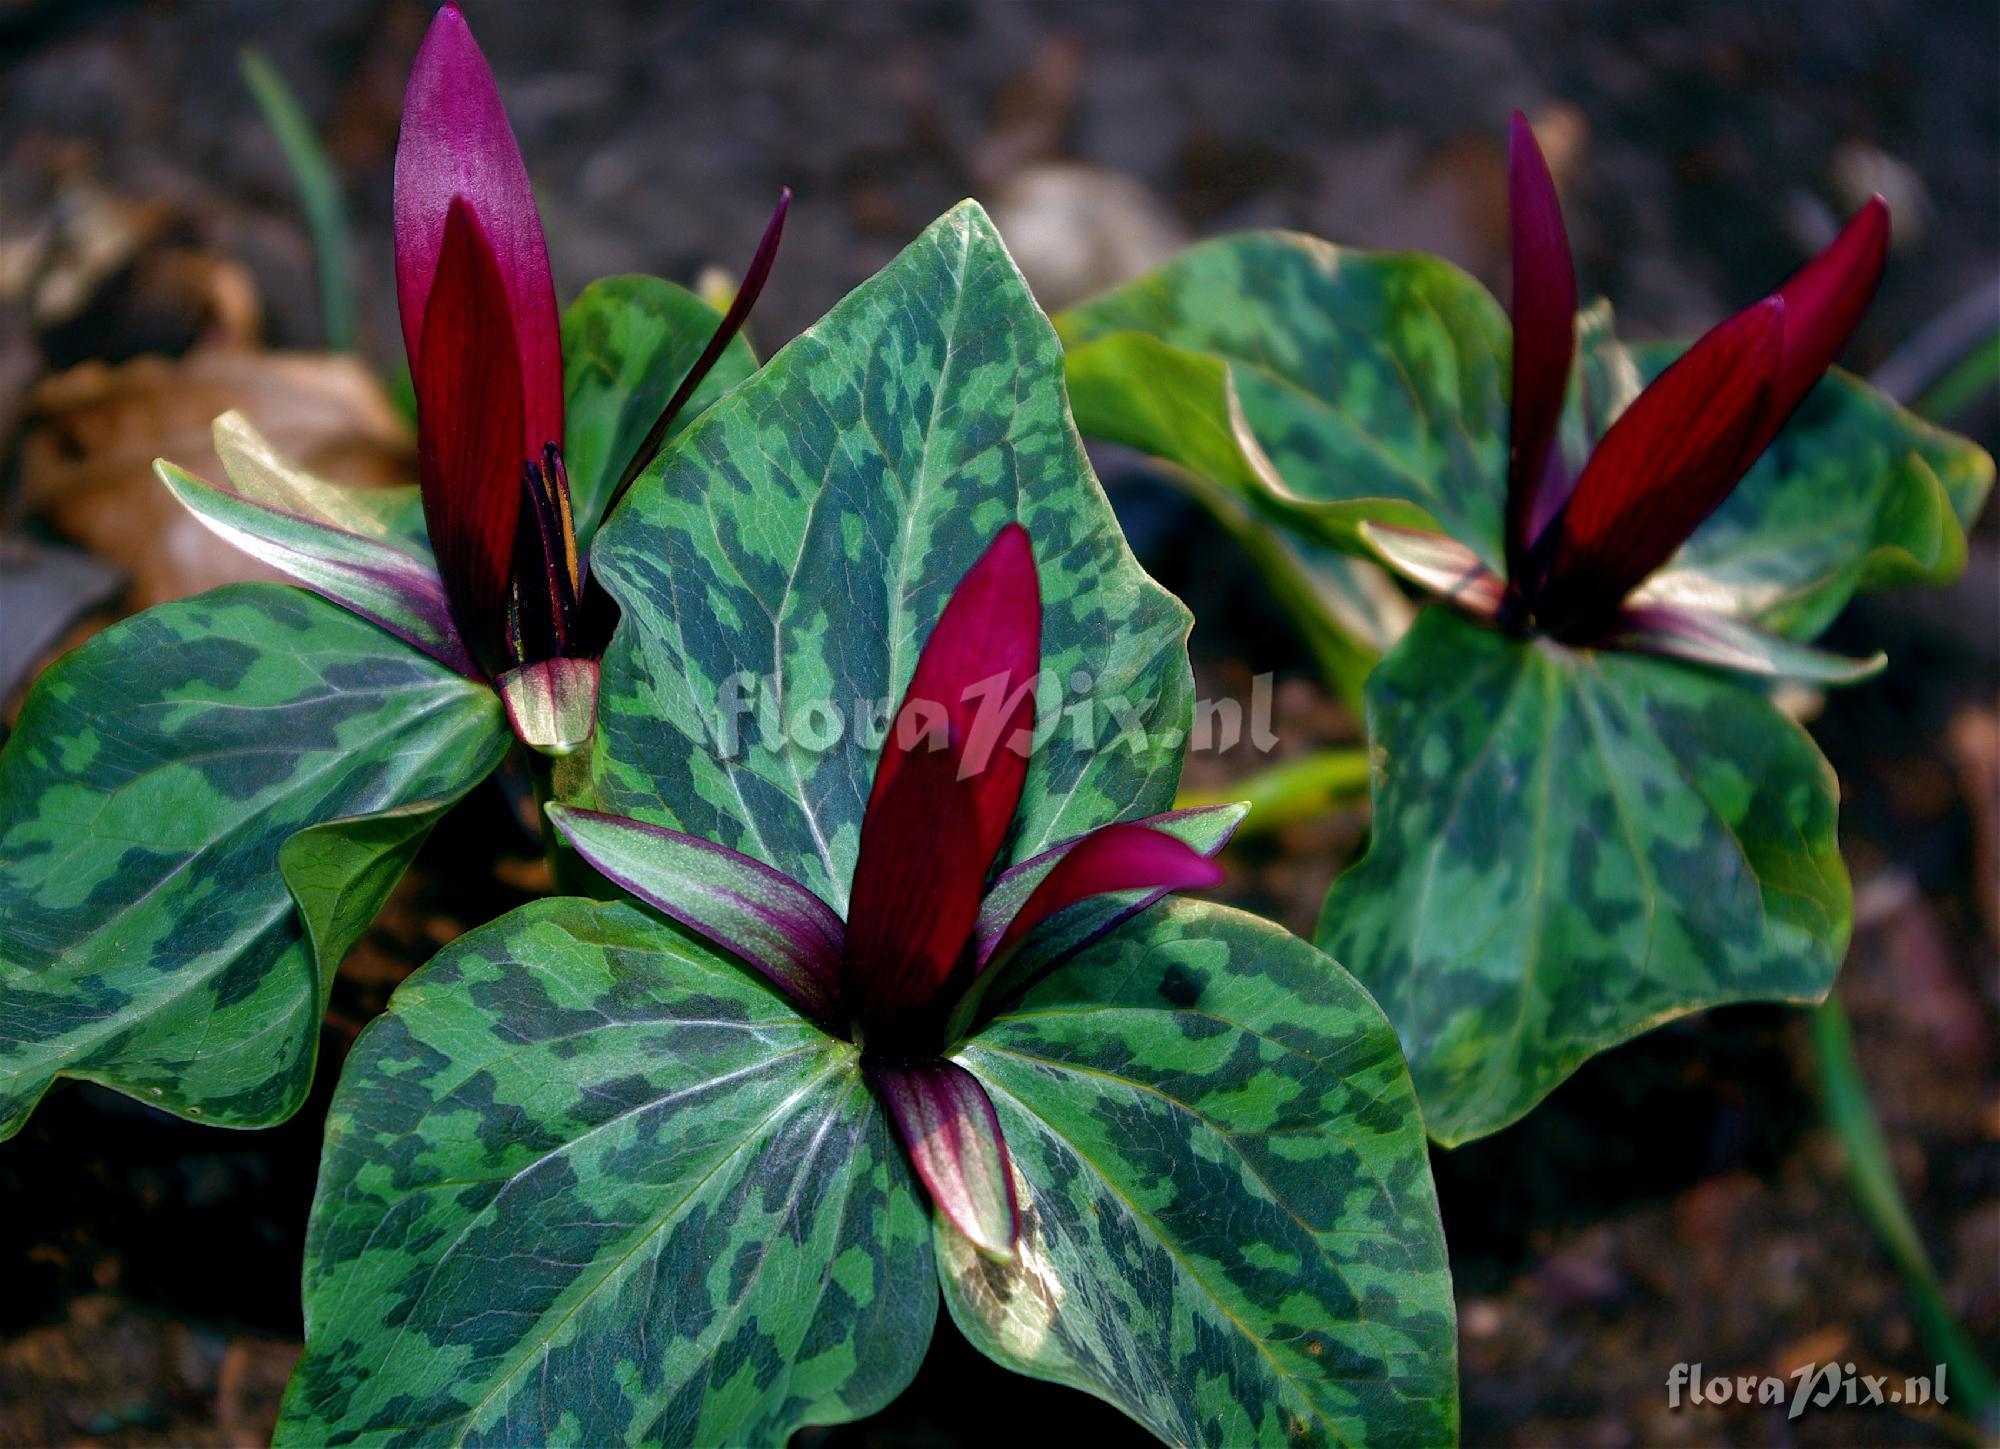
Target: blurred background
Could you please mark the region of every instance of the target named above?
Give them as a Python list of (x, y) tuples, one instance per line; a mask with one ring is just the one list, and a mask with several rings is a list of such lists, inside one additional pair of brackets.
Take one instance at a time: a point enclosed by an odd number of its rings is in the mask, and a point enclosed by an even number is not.
[[(1517, 105), (1533, 118), (1563, 189), (1584, 292), (1612, 298), (1626, 336), (1689, 335), (1775, 285), (1873, 191), (1889, 198), (1897, 231), (1888, 277), (1845, 362), (1912, 393), (2000, 323), (2000, 12), (1992, 0), (1597, 0), (1209, 0), (883, 0), (577, 5), (468, 0), (536, 181), (561, 296), (613, 271), (734, 278), (783, 183), (798, 191), (778, 266), (751, 326), (760, 352), (774, 351), (962, 195), (984, 200), (1049, 309), (1126, 278), (1202, 234), (1285, 225), (1354, 245), (1440, 251), (1499, 288), (1505, 263), (1504, 125)], [(8, 721), (38, 665), (129, 610), (255, 572), (180, 512), (149, 474), (156, 455), (213, 474), (208, 421), (237, 406), (302, 464), (358, 484), (413, 477), (391, 272), (389, 183), (402, 85), (430, 8), (416, 0), (0, 0), (0, 694)], [(1824, 1126), (1804, 1013), (1742, 1006), (1683, 1021), (1597, 1059), (1520, 1126), (1435, 1160), (1458, 1286), (1467, 1443), (1554, 1446), (1963, 1443), (1962, 1425), (1897, 1409), (1668, 1409), (1664, 1381), (1677, 1361), (1738, 1375), (1836, 1359), (1898, 1377), (1931, 1368), (1903, 1283), (1855, 1204), (1838, 1143)], [(263, 1443), (299, 1341), (296, 1274), (326, 1097), (346, 1047), (400, 979), (450, 938), (547, 887), (535, 845), (490, 788), (449, 819), (338, 977), (313, 1105), (283, 1129), (243, 1135), (182, 1123), (94, 1087), (59, 1089), (0, 1156), (0, 1445)], [(1840, 772), (1857, 931), (1840, 987), (1899, 1180), (1950, 1307), (1991, 1363), (2000, 1347), (2000, 542), (1990, 508), (1955, 589), (1859, 602), (1827, 642), (1892, 657), (1885, 676), (1817, 704), (1812, 729)], [(1248, 567), (1140, 458), (1105, 449), (1097, 463), (1144, 562), (1193, 607), (1200, 690), (1245, 698), (1252, 674), (1275, 672), (1280, 758), (1361, 738)], [(1141, 1437), (1114, 1413), (1067, 1391), (999, 1379), (943, 1323), (918, 1387), (878, 1420), (810, 1437), (844, 1445), (983, 1444), (1050, 1427), (1119, 1444)], [(1366, 799), (1350, 799), (1233, 850), (1231, 897), (1309, 934), (1327, 883), (1363, 840)], [(327, 311), (295, 178), (238, 65), (243, 45), (261, 49), (324, 144), (348, 210), (353, 324)], [(1949, 398), (1952, 425), (1995, 447), (2000, 407), (1990, 376)], [(1190, 785), (1218, 791), (1267, 761), (1246, 751), (1191, 761)]]

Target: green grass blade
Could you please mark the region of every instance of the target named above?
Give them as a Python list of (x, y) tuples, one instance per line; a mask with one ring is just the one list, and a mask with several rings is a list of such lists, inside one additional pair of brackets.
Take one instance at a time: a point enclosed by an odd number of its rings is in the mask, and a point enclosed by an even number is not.
[(298, 188), (315, 252), (327, 346), (336, 351), (351, 350), (356, 340), (357, 303), (348, 249), (348, 223), (339, 181), (305, 111), (267, 56), (256, 47), (246, 47), (239, 55), (240, 73), (279, 143)]

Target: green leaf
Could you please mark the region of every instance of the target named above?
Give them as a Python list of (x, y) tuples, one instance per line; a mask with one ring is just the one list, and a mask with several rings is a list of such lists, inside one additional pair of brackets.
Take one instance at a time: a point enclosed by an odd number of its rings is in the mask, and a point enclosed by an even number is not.
[(1721, 675), (1643, 656), (1572, 651), (1546, 641), (1519, 642), (1432, 608), (1370, 679), (1368, 725), (1376, 760), (1373, 837), (1366, 857), (1333, 885), (1318, 941), (1375, 994), (1402, 1037), (1432, 1137), (1453, 1146), (1516, 1121), (1591, 1055), (1680, 1014), (1730, 1001), (1817, 1001), (1830, 986), (1847, 943), (1852, 899), (1836, 840), (1837, 782), (1807, 734), (1760, 695)]
[(1504, 312), (1475, 280), (1440, 259), (1420, 254), (1352, 252), (1293, 232), (1253, 232), (1199, 243), (1158, 270), (1061, 315), (1057, 325), (1070, 349), (1079, 423), (1087, 433), (1133, 444), (1235, 489), (1254, 488), (1298, 509), (1300, 527), (1320, 526), (1338, 542), (1361, 520), (1443, 528), (1495, 564), (1502, 554), (1500, 481), (1505, 471), (1507, 413), (1504, 392), (1510, 335)]
[(941, 1221), (937, 1231), (947, 1305), (960, 1328), (991, 1358), (1026, 1374), (1074, 1385), (1116, 1404), (1170, 1444), (1438, 1446), (1456, 1438), (1455, 1324), (1449, 1275), (1418, 1110), (1393, 1031), (1367, 995), (1335, 964), (1270, 923), (1223, 908), (1179, 901), (1159, 905), (1084, 953), (962, 1047), (957, 1058), (989, 1090), (1016, 1166), (1023, 1232), (1014, 1264), (992, 1263)]
[[(1812, 639), (1828, 625), (1858, 590), (1948, 582), (1964, 568), (1966, 530), (1994, 484), (1994, 460), (1972, 441), (1926, 423), (1859, 378), (1835, 369), (1822, 381), (1729, 498), (1641, 593), (1642, 600), (1682, 602), (1731, 613), (1795, 638)], [(1634, 348), (1634, 357), (1647, 379), (1658, 374), (1682, 349), (1673, 343)]]
[(1156, 813), (1170, 805), (1192, 712), (1186, 612), (1134, 563), (1067, 415), (1057, 341), (984, 213), (967, 202), (934, 224), (910, 248), (700, 418), (638, 484), (602, 537), (593, 560), (624, 614), (604, 663), (592, 777), (596, 808), (677, 828), (777, 867), (843, 912), (884, 719), (907, 685), (918, 653), (950, 591), (1003, 525), (1019, 519), (1033, 534), (1043, 596), (1043, 744), (1033, 757), (1008, 861), (1115, 819)]
[[(690, 291), (655, 277), (631, 275), (603, 278), (587, 287), (562, 316), (562, 341), (565, 369), (565, 460), (579, 545), (587, 548), (615, 484), (664, 407), (714, 333), (722, 316)], [(749, 343), (739, 335), (729, 344), (668, 431), (670, 441), (726, 391), (757, 370)]]
[[(0, 764), (0, 1135), (11, 1134), (57, 1075), (97, 1082), (177, 1114), (231, 1126), (270, 1125), (295, 1111), (309, 1086), (321, 1015), (332, 972), (434, 816), (495, 768), (509, 739), (494, 695), (400, 644), (380, 629), (311, 594), (282, 585), (238, 585), (135, 615), (61, 660), (37, 682)], [(399, 807), (406, 813), (369, 820), (345, 819)]]
[(408, 980), (352, 1051), (334, 1102), (308, 1242), (305, 1287), (307, 1350), (286, 1396), (277, 1443), (778, 1444), (799, 1425), (845, 1421), (882, 1407), (915, 1375), (936, 1318), (928, 1212), (848, 1044), (826, 1037), (741, 966), (626, 906), (563, 899), (531, 904), (461, 938)]

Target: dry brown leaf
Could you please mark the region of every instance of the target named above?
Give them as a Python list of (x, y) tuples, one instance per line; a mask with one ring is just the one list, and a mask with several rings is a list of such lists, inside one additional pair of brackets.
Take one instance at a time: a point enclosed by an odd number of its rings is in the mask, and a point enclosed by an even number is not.
[(415, 473), (410, 431), (372, 374), (352, 356), (315, 353), (266, 353), (240, 348), (207, 348), (178, 359), (143, 357), (116, 366), (90, 362), (43, 380), (31, 395), (29, 428), (20, 452), (23, 501), (64, 536), (120, 567), (133, 577), (126, 603), (135, 610), (229, 582), (277, 576), (209, 532), (175, 502), (151, 471), (154, 459), (164, 457), (206, 479), (223, 477), (209, 434), (215, 416), (240, 409), (284, 456), (313, 472), (358, 487), (413, 481)]

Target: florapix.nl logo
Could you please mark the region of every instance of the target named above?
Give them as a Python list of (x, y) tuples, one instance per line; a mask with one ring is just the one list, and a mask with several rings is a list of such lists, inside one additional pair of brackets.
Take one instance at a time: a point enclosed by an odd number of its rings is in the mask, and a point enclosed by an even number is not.
[(1901, 1378), (1860, 1373), (1853, 1362), (1805, 1363), (1786, 1375), (1706, 1375), (1701, 1363), (1675, 1363), (1666, 1380), (1669, 1408), (1726, 1406), (1734, 1404), (1786, 1405), (1786, 1418), (1797, 1419), (1809, 1408), (1945, 1405), (1948, 1401), (1946, 1365), (1938, 1364), (1931, 1374)]

